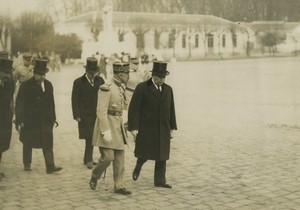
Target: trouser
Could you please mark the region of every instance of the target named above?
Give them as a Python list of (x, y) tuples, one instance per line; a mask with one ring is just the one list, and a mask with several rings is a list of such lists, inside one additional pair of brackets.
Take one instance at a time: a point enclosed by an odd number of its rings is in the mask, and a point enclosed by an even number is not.
[(96, 167), (93, 169), (92, 173), (92, 177), (95, 179), (99, 179), (109, 165), (113, 162), (113, 173), (114, 185), (114, 189), (118, 189), (123, 188), (123, 178), (125, 169), (124, 164), (124, 150), (116, 150), (108, 148), (103, 148), (101, 147), (99, 148), (101, 155)]
[[(55, 165), (54, 162), (54, 158), (53, 149), (51, 148), (42, 148), (44, 158), (46, 167), (51, 167)], [(30, 166), (30, 165), (32, 161), (32, 147), (28, 145), (24, 144), (23, 145), (23, 164), (26, 166)]]
[[(154, 178), (154, 184), (156, 185), (165, 184), (166, 182), (165, 173), (166, 175), (166, 161), (164, 160), (162, 161), (155, 161)], [(136, 170), (140, 171), (143, 165), (147, 160), (148, 159), (144, 159), (138, 158), (136, 164), (135, 170)]]
[(89, 139), (85, 139), (85, 145), (84, 160), (83, 159), (84, 163), (84, 164), (88, 164), (86, 163), (93, 161), (93, 151), (92, 138), (87, 138)]

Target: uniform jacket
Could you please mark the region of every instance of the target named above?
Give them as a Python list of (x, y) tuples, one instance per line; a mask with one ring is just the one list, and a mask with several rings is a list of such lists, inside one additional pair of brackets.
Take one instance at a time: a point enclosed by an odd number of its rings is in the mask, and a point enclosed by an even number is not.
[(93, 130), (95, 122), (96, 116), (96, 111), (98, 92), (100, 85), (104, 84), (104, 80), (98, 76), (94, 78), (94, 86), (91, 85), (84, 74), (82, 77), (76, 79), (73, 84), (72, 95), (72, 105), (73, 117), (74, 119), (81, 118), (81, 122), (78, 123), (79, 133), (79, 139), (91, 139), (93, 134)]
[[(112, 80), (112, 83), (108, 89), (104, 90), (101, 86), (98, 94), (97, 115), (96, 121), (94, 129), (93, 140), (93, 145), (108, 148), (120, 150), (124, 150), (124, 144), (126, 144), (126, 136), (124, 128), (123, 123), (122, 115), (114, 115), (108, 114), (109, 112), (114, 113), (120, 113), (127, 108), (126, 101), (124, 95), (125, 95), (124, 90), (116, 81)], [(112, 141), (109, 143), (105, 143), (103, 140), (103, 131), (111, 130), (112, 137)]]
[(42, 88), (35, 79), (33, 76), (32, 78), (28, 80), (21, 84), (17, 98), (16, 103), (16, 121), (19, 126), (23, 122), (25, 124), (20, 133), (20, 140), (24, 143), (22, 144), (27, 144), (34, 148), (53, 148), (53, 126), (56, 119), (54, 98), (53, 91), (53, 87), (50, 81), (44, 80), (45, 92), (43, 92)]
[(138, 134), (136, 139), (135, 156), (139, 158), (154, 160), (168, 160), (170, 152), (170, 130), (176, 130), (177, 128), (176, 122), (174, 100), (172, 88), (166, 84), (162, 84), (162, 93), (155, 87), (151, 79), (150, 80), (140, 83), (135, 90), (129, 106), (128, 115), (128, 131), (138, 130)]
[(12, 111), (12, 103), (14, 91), (14, 82), (11, 80), (9, 80), (4, 83), (4, 86), (0, 85), (0, 153), (1, 153), (9, 149), (11, 139), (12, 125), (13, 112)]

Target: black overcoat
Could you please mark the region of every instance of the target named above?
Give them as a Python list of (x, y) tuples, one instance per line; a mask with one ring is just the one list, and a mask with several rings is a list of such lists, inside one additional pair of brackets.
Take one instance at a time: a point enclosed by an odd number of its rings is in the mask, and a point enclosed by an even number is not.
[(24, 145), (26, 144), (34, 148), (53, 148), (53, 126), (56, 119), (54, 98), (53, 91), (53, 87), (50, 81), (46, 80), (44, 81), (45, 91), (43, 92), (42, 88), (35, 79), (33, 76), (32, 78), (28, 80), (21, 84), (18, 95), (16, 101), (16, 120), (17, 124), (24, 123), (24, 127), (21, 130), (20, 135), (20, 139)]
[(175, 130), (177, 129), (175, 113), (174, 98), (172, 89), (168, 84), (163, 84), (162, 89), (162, 93), (155, 87), (151, 79), (137, 85), (130, 103), (128, 113), (128, 131), (138, 130), (138, 134), (136, 139), (135, 156), (138, 158), (153, 160), (168, 160), (170, 152), (170, 130)]
[(73, 117), (74, 119), (81, 118), (81, 122), (78, 123), (79, 133), (79, 139), (86, 139), (90, 138), (91, 139), (93, 135), (93, 131), (96, 118), (97, 100), (99, 87), (105, 83), (102, 77), (98, 76), (94, 77), (94, 86), (91, 85), (84, 74), (82, 77), (76, 79), (73, 84), (72, 95), (72, 105)]
[(13, 116), (12, 107), (12, 103), (14, 91), (14, 82), (11, 80), (9, 80), (5, 82), (4, 86), (0, 86), (0, 153), (1, 153), (9, 149), (11, 139), (12, 127), (12, 120)]

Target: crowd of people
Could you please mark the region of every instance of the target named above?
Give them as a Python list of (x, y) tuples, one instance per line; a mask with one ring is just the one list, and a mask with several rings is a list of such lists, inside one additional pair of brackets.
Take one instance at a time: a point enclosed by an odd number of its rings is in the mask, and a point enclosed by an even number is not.
[[(102, 55), (93, 56), (86, 58), (83, 75), (74, 80), (71, 96), (73, 117), (78, 123), (79, 139), (85, 140), (85, 148), (83, 156), (83, 163), (88, 169), (92, 169), (89, 185), (92, 190), (96, 190), (99, 178), (105, 175), (106, 168), (112, 163), (113, 167), (114, 192), (123, 195), (129, 195), (133, 192), (126, 189), (124, 180), (125, 162), (124, 151), (128, 136), (135, 139), (135, 149), (134, 153), (137, 160), (136, 165), (132, 173), (132, 180), (137, 181), (143, 165), (148, 160), (155, 160), (154, 179), (154, 187), (172, 188), (166, 181), (166, 162), (169, 158), (170, 150), (170, 142), (173, 130), (177, 130), (173, 92), (171, 87), (165, 83), (165, 79), (168, 74), (167, 63), (153, 59), (151, 63), (152, 67), (148, 70), (140, 70), (142, 66), (151, 62), (141, 64), (144, 58), (133, 57), (123, 54), (122, 58), (115, 58), (110, 61)], [(35, 58), (30, 54), (24, 52), (22, 64), (14, 67), (13, 60), (8, 58), (7, 52), (0, 52), (0, 162), (3, 153), (9, 149), (13, 124), (19, 133), (19, 138), (23, 145), (23, 162), (25, 171), (31, 171), (32, 153), (32, 148), (41, 148), (45, 161), (46, 173), (51, 174), (62, 170), (63, 168), (55, 164), (53, 148), (53, 128), (58, 126), (56, 119), (55, 107), (52, 83), (45, 78), (48, 71), (49, 59), (41, 58)], [(94, 146), (98, 148), (101, 155), (98, 161), (93, 161), (93, 152)], [(109, 62), (112, 62), (112, 78), (107, 77)], [(126, 122), (123, 121), (124, 110), (128, 110), (128, 117)], [(2, 172), (1, 179), (5, 176)]]

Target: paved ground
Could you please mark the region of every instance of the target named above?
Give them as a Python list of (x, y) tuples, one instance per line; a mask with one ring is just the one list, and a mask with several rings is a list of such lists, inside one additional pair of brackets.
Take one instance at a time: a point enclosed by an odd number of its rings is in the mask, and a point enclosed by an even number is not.
[[(131, 176), (135, 161), (131, 148), (126, 150), (126, 174), (127, 188), (133, 191), (131, 197), (113, 194), (112, 168), (107, 171), (106, 179), (100, 181), (96, 191), (90, 190), (88, 183), (91, 173), (82, 163), (82, 158), (84, 143), (77, 138), (77, 126), (71, 115), (70, 95), (73, 79), (82, 74), (83, 69), (78, 66), (65, 66), (61, 73), (50, 73), (46, 76), (54, 83), (57, 115), (60, 126), (55, 129), (55, 154), (56, 164), (65, 168), (61, 173), (46, 175), (41, 149), (33, 152), (32, 172), (23, 172), (21, 145), (14, 130), (10, 151), (4, 152), (0, 170), (5, 172), (6, 176), (0, 183), (0, 209), (140, 209), (212, 209), (217, 210), (226, 209), (259, 210), (274, 209), (300, 209), (300, 82), (300, 58), (280, 58), (278, 59), (264, 59), (178, 63), (167, 79), (174, 89), (179, 130), (172, 141), (171, 159), (167, 163), (167, 179), (174, 189), (162, 189), (153, 187), (153, 162), (147, 162), (137, 182), (132, 181)], [(100, 156), (95, 148), (94, 153), (95, 160)]]

